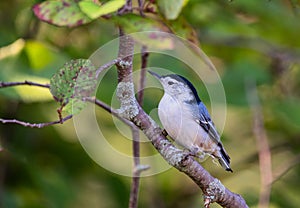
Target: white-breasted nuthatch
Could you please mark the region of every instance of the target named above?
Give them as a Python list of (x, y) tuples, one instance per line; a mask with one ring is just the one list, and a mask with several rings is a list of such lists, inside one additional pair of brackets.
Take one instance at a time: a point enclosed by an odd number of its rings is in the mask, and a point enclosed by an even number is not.
[(222, 167), (227, 171), (233, 171), (230, 167), (230, 158), (226, 152), (220, 140), (220, 136), (217, 131), (205, 106), (200, 99), (194, 86), (185, 78), (179, 75), (174, 74), (161, 76), (151, 71), (147, 71), (152, 75), (158, 79), (164, 88), (164, 94), (158, 106), (158, 114), (161, 122), (165, 130), (172, 139), (178, 144), (189, 150), (194, 155), (207, 154), (214, 158), (217, 158)]

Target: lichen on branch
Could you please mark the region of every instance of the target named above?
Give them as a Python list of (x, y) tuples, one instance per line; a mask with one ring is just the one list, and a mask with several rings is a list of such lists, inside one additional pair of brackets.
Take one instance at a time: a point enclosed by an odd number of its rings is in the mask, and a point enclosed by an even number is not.
[(134, 95), (134, 87), (133, 83), (129, 82), (120, 82), (117, 87), (117, 98), (119, 99), (121, 106), (119, 110), (118, 108), (118, 113), (124, 118), (128, 119), (129, 120), (133, 119), (138, 113), (139, 112), (138, 105), (136, 99)]

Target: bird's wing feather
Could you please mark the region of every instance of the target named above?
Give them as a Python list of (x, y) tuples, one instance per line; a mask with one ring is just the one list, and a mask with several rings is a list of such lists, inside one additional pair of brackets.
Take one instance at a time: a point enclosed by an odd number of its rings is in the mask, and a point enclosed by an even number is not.
[(200, 126), (204, 129), (215, 142), (218, 143), (220, 142), (220, 137), (213, 123), (207, 110), (205, 106), (201, 101), (199, 104), (198, 103), (200, 117), (199, 118), (197, 121)]

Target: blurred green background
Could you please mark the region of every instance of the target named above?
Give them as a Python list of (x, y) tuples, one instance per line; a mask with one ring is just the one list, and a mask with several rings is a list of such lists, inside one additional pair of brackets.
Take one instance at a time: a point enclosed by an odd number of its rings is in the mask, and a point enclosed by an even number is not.
[[(300, 181), (299, 155), (300, 151), (300, 70), (299, 66), (300, 26), (299, 22), (300, 2), (291, 0), (252, 1), (246, 0), (225, 1), (219, 0), (190, 0), (181, 13), (197, 32), (201, 47), (214, 63), (221, 77), (226, 92), (227, 106), (226, 124), (222, 137), (223, 142), (232, 159), (233, 175), (224, 171), (209, 160), (203, 163), (204, 167), (223, 182), (229, 189), (242, 195), (246, 200), (250, 207), (257, 207), (260, 188), (260, 176), (256, 142), (253, 130), (253, 115), (247, 99), (246, 80), (255, 80), (264, 119), (264, 126), (271, 149), (273, 174), (275, 175), (287, 169), (283, 176), (272, 184), (270, 207), (299, 207)], [(48, 127), (41, 129), (33, 129), (11, 124), (0, 124), (0, 206), (5, 208), (16, 207), (127, 207), (131, 179), (110, 172), (97, 165), (87, 154), (78, 141), (72, 120), (62, 125)], [(87, 58), (102, 45), (118, 36), (114, 25), (104, 20), (95, 21), (87, 25), (72, 29), (55, 27), (39, 21), (32, 13), (31, 7), (40, 1), (28, 0), (0, 1), (0, 81), (20, 81), (27, 80), (48, 83), (51, 75), (69, 59)], [(202, 193), (195, 184), (183, 174), (172, 168), (165, 172), (141, 179), (139, 207), (202, 207)], [(56, 109), (59, 105), (53, 101), (48, 90), (26, 87), (0, 89), (0, 118), (14, 118), (31, 122), (42, 122), (57, 120)], [(194, 76), (178, 62), (155, 55), (150, 55), (149, 66), (168, 68), (189, 78), (194, 83), (198, 83)], [(103, 84), (98, 92), (98, 97), (109, 104), (116, 85), (116, 72), (112, 69), (105, 75)], [(120, 140), (124, 138), (113, 125), (110, 115), (101, 109), (97, 109), (99, 120), (106, 126), (104, 130)], [(158, 105), (161, 91), (148, 89), (145, 93), (145, 110), (149, 112)], [(204, 102), (209, 106), (209, 97), (200, 83), (197, 88)], [(130, 142), (113, 142), (116, 147), (131, 152)], [(149, 143), (141, 149), (155, 152)], [(140, 64), (139, 57), (136, 57), (136, 69)]]

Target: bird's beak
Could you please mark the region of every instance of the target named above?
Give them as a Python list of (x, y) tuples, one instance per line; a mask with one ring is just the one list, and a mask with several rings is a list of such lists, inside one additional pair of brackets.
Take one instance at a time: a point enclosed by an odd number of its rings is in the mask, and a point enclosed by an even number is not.
[(158, 79), (162, 78), (161, 77), (161, 76), (154, 72), (149, 70), (147, 70), (150, 74)]

